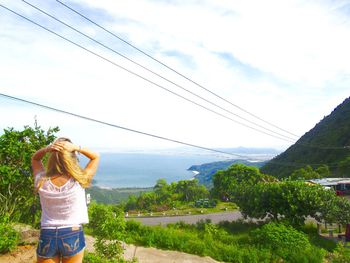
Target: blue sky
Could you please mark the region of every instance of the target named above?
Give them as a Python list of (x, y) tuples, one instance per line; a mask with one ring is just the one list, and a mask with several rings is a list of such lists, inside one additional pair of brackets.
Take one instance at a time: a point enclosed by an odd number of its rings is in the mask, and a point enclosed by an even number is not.
[[(224, 118), (188, 102), (117, 67), (20, 18), (0, 7), (0, 92), (6, 94), (129, 128), (207, 147), (269, 147), (284, 149), (296, 140), (282, 140), (246, 127), (253, 126), (252, 122), (287, 136), (292, 136), (253, 118), (239, 107), (289, 132), (301, 136), (349, 96), (350, 84), (350, 20), (349, 13), (350, 1), (203, 1), (139, 1), (83, 0), (62, 1), (82, 13), (140, 49), (213, 92), (233, 103), (223, 101), (164, 67), (53, 1), (27, 0), (32, 4), (55, 16), (100, 42), (177, 84), (175, 86), (111, 52), (42, 14), (23, 2), (15, 0), (0, 0), (1, 4), (21, 14), (153, 82), (230, 118)], [(178, 145), (85, 121), (0, 97), (1, 122), (0, 128), (14, 127), (19, 129), (25, 125), (33, 125), (35, 116), (42, 127), (58, 126), (62, 129), (59, 135), (69, 136), (78, 143), (98, 148), (133, 149), (166, 148)], [(226, 109), (226, 112), (186, 92), (177, 86), (185, 88)]]

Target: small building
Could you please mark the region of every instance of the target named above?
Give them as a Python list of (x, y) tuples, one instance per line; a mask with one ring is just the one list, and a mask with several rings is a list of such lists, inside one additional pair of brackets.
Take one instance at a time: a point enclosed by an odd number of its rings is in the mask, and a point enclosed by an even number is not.
[(350, 178), (323, 178), (319, 179), (312, 179), (307, 181), (314, 184), (318, 184), (324, 186), (325, 188), (332, 189), (336, 192), (337, 195), (350, 195)]

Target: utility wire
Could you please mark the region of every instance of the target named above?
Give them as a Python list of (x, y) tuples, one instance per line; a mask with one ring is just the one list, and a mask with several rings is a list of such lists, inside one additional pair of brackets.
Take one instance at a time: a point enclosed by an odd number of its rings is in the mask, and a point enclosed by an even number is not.
[(220, 113), (198, 103), (179, 94), (166, 88), (163, 86), (154, 82), (154, 81), (148, 79), (114, 62), (109, 59), (104, 57), (93, 51), (69, 39), (38, 23), (25, 16), (20, 14), (13, 10), (1, 4), (0, 3), (0, 7), (1, 7), (26, 20), (47, 31), (57, 36), (78, 47), (102, 59), (123, 70), (148, 82), (164, 90), (185, 100), (189, 102), (207, 110), (215, 114), (232, 121), (259, 132), (272, 137), (285, 141), (292, 142), (291, 140), (285, 139), (255, 128), (243, 123), (226, 116)]
[(64, 3), (59, 0), (55, 1), (85, 19), (106, 32), (110, 34), (121, 41), (130, 46), (149, 58), (165, 67), (180, 76), (206, 91), (218, 98), (246, 113), (255, 118), (269, 125), (296, 137), (300, 137), (299, 136), (275, 125), (246, 110), (243, 108), (233, 103), (207, 88), (193, 80), (181, 73), (157, 59), (147, 53), (129, 42), (125, 40), (109, 30), (94, 21), (76, 10)]
[[(4, 97), (4, 98), (32, 105), (49, 110), (78, 118), (89, 121), (108, 126), (120, 129), (154, 138), (172, 142), (175, 143), (200, 149), (212, 152), (238, 157), (247, 160), (256, 161), (260, 161), (262, 160), (255, 159), (250, 156), (246, 156), (224, 151), (202, 146), (173, 139), (153, 134), (133, 129), (115, 124), (103, 121), (89, 117), (63, 110), (35, 102), (2, 93), (0, 93), (0, 96)], [(303, 163), (283, 162), (271, 160), (270, 159), (269, 163), (285, 166), (301, 167), (306, 165), (315, 166), (327, 165), (331, 167), (333, 164), (335, 168), (337, 163), (329, 163), (317, 164)]]
[[(154, 85), (155, 85), (169, 92), (182, 98), (203, 108), (221, 116), (225, 118), (227, 118), (235, 122), (238, 122), (226, 116), (216, 112), (204, 106), (186, 98), (161, 86), (160, 85), (141, 76), (117, 64), (86, 48), (68, 39), (49, 29), (20, 14), (0, 4), (0, 6), (9, 11), (34, 24), (38, 26), (63, 39), (81, 48), (86, 51), (107, 61), (118, 67), (147, 81)], [(309, 145), (311, 144), (299, 143), (297, 142), (296, 144), (322, 149), (345, 149), (350, 148), (350, 146), (337, 147), (317, 146)], [(256, 129), (252, 127), (248, 126), (248, 127), (268, 135), (277, 138), (284, 140), (283, 139), (264, 132)], [(248, 125), (243, 124), (242, 125), (246, 126)], [(322, 165), (320, 164), (314, 164), (317, 165)]]
[(109, 126), (120, 129), (139, 134), (159, 139), (172, 142), (179, 144), (213, 152), (229, 155), (246, 159), (248, 157), (241, 155), (232, 153), (211, 148), (201, 146), (169, 138), (137, 130), (125, 127), (115, 124), (103, 121), (85, 116), (67, 111), (59, 109), (49, 106), (35, 102), (23, 99), (18, 97), (12, 96), (2, 93), (0, 93), (0, 97), (1, 96), (8, 99), (26, 103), (49, 110), (57, 112), (75, 117), (89, 121)]
[(219, 105), (210, 101), (195, 93), (172, 81), (166, 78), (144, 66), (137, 62), (131, 59), (119, 52), (115, 50), (95, 39), (77, 29), (45, 11), (34, 5), (24, 0), (21, 1), (25, 3), (38, 11), (55, 20), (60, 23), (76, 32), (92, 41), (129, 61), (147, 71), (178, 87), (196, 97), (201, 99), (210, 104), (239, 118), (249, 123), (268, 131), (290, 140), (295, 140), (290, 137), (277, 132), (263, 126), (247, 119), (231, 111), (226, 109)]
[[(75, 28), (41, 9), (34, 5), (24, 0), (21, 0), (25, 3), (33, 8), (50, 17), (60, 23), (66, 26), (85, 37), (109, 50), (118, 55), (142, 68), (155, 75), (178, 87), (195, 96), (213, 105), (231, 114), (252, 124), (271, 132), (291, 140), (293, 140), (292, 138), (271, 130), (236, 114), (200, 96), (189, 90), (166, 78), (142, 65), (138, 63), (117, 51), (111, 48), (91, 37), (80, 31)], [(144, 52), (123, 39), (98, 24), (80, 13), (67, 5), (58, 0), (56, 1), (77, 14), (81, 16), (85, 19), (89, 21), (105, 31), (129, 45), (151, 58), (160, 63), (164, 66), (177, 73), (182, 76), (182, 75), (166, 65), (150, 56)], [(312, 148), (331, 150), (334, 149), (341, 149), (350, 148), (350, 146), (337, 147), (319, 146), (314, 145), (307, 143), (303, 143), (297, 142), (294, 144), (305, 146)], [(219, 115), (244, 126), (255, 130), (261, 133), (261, 131), (254, 128), (250, 126), (222, 115), (222, 114), (215, 112), (214, 113)], [(195, 103), (197, 105), (202, 107), (202, 106)], [(281, 140), (282, 138), (277, 137)], [(266, 134), (271, 136), (271, 134)]]

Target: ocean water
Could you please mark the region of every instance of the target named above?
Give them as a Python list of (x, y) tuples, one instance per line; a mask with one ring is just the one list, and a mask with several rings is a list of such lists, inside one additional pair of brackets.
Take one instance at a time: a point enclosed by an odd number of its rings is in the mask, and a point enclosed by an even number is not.
[[(112, 188), (139, 187), (153, 187), (158, 179), (163, 178), (169, 183), (181, 180), (187, 180), (193, 178), (194, 174), (193, 172), (187, 170), (190, 166), (195, 165), (223, 160), (222, 158), (213, 156), (199, 155), (164, 154), (134, 153), (102, 153), (99, 168), (94, 178), (97, 186)], [(82, 160), (83, 165), (87, 160)]]

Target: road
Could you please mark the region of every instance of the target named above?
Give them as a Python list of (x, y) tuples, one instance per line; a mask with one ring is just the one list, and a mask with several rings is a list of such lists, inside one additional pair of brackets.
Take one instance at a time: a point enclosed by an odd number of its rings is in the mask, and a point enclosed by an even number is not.
[(133, 219), (133, 220), (141, 222), (142, 224), (151, 226), (152, 225), (165, 225), (171, 223), (175, 223), (181, 221), (182, 221), (189, 224), (194, 224), (199, 221), (201, 220), (210, 219), (212, 223), (218, 223), (221, 221), (234, 221), (242, 218), (242, 214), (238, 211), (234, 211), (232, 212), (225, 212), (209, 214), (192, 215), (176, 216), (170, 216), (148, 217), (137, 217), (127, 218), (127, 220)]

